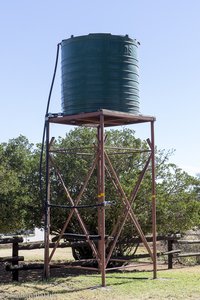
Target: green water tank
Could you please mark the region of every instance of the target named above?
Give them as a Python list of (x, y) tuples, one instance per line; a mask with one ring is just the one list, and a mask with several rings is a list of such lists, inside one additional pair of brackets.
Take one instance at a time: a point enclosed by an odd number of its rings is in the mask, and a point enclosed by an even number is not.
[(78, 114), (84, 112), (94, 112), (101, 109), (105, 109), (135, 114), (139, 114), (139, 95), (138, 64), (137, 53), (138, 43), (135, 39), (131, 39), (128, 35), (122, 36), (98, 33), (82, 36), (72, 37), (61, 42), (61, 65), (62, 89), (61, 93), (62, 111), (64, 115)]

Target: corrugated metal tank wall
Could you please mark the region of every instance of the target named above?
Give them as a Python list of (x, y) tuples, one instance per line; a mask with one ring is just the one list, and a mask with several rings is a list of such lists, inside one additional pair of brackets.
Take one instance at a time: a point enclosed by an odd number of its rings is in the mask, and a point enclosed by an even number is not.
[(138, 42), (126, 36), (120, 36), (108, 34), (101, 34), (91, 34), (84, 36), (72, 37), (61, 42), (61, 50), (62, 94), (62, 108), (64, 115), (78, 114), (84, 112), (92, 112), (104, 109), (131, 113), (135, 114), (139, 114), (139, 96), (138, 63), (137, 54)]

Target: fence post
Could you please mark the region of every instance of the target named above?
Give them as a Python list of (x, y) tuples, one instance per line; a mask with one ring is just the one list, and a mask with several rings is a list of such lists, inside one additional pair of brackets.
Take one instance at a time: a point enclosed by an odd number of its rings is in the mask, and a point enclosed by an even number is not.
[[(168, 254), (168, 269), (172, 269), (173, 267), (173, 254)], [(168, 240), (168, 252), (172, 251), (173, 249), (173, 242), (175, 241), (171, 240)]]
[[(12, 257), (18, 257), (18, 242), (13, 242), (12, 249)], [(14, 281), (18, 281), (19, 278), (19, 274), (18, 270), (13, 270), (12, 273), (12, 280)], [(18, 260), (16, 261), (12, 261), (12, 265), (17, 265), (19, 264)]]

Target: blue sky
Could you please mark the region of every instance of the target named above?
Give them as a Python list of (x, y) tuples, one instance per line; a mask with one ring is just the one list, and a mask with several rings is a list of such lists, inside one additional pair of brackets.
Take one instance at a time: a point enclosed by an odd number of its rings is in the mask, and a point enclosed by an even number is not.
[[(139, 49), (140, 81), (140, 112), (145, 115), (153, 115), (157, 118), (155, 130), (157, 147), (161, 149), (177, 149), (171, 160), (187, 171), (193, 174), (200, 172), (199, 156), (200, 150), (200, 141), (199, 137), (200, 125), (199, 119), (200, 105), (200, 1), (196, 0), (110, 0), (62, 0), (56, 1), (48, 0), (16, 0), (0, 0), (0, 35), (1, 39), (0, 54), (0, 100), (1, 106), (0, 129), (1, 127), (0, 142), (5, 142), (22, 134), (34, 143), (41, 141), (45, 110), (55, 61), (56, 46), (62, 39), (69, 38), (72, 34), (76, 36), (99, 32), (117, 34), (127, 34), (141, 42)], [(60, 72), (58, 71), (55, 84), (50, 111), (55, 112), (61, 112), (60, 89)], [(137, 125), (137, 135), (142, 138), (148, 137), (149, 131), (141, 125)], [(64, 135), (65, 130), (70, 130), (68, 126), (53, 128), (56, 134)]]

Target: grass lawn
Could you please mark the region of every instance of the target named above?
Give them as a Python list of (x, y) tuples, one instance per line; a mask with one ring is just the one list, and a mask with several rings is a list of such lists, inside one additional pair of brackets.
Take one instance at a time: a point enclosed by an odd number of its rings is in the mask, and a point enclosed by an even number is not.
[(128, 272), (108, 273), (106, 281), (108, 285), (104, 288), (100, 287), (101, 279), (99, 275), (70, 276), (61, 278), (52, 278), (47, 282), (28, 282), (13, 284), (0, 284), (0, 299), (68, 299), (72, 300), (77, 299), (98, 299), (107, 300), (111, 299), (116, 300), (134, 299), (138, 300), (155, 299), (163, 300), (164, 299), (185, 299), (200, 299), (200, 266), (178, 269), (158, 271), (158, 279), (154, 280), (152, 278), (152, 272)]

